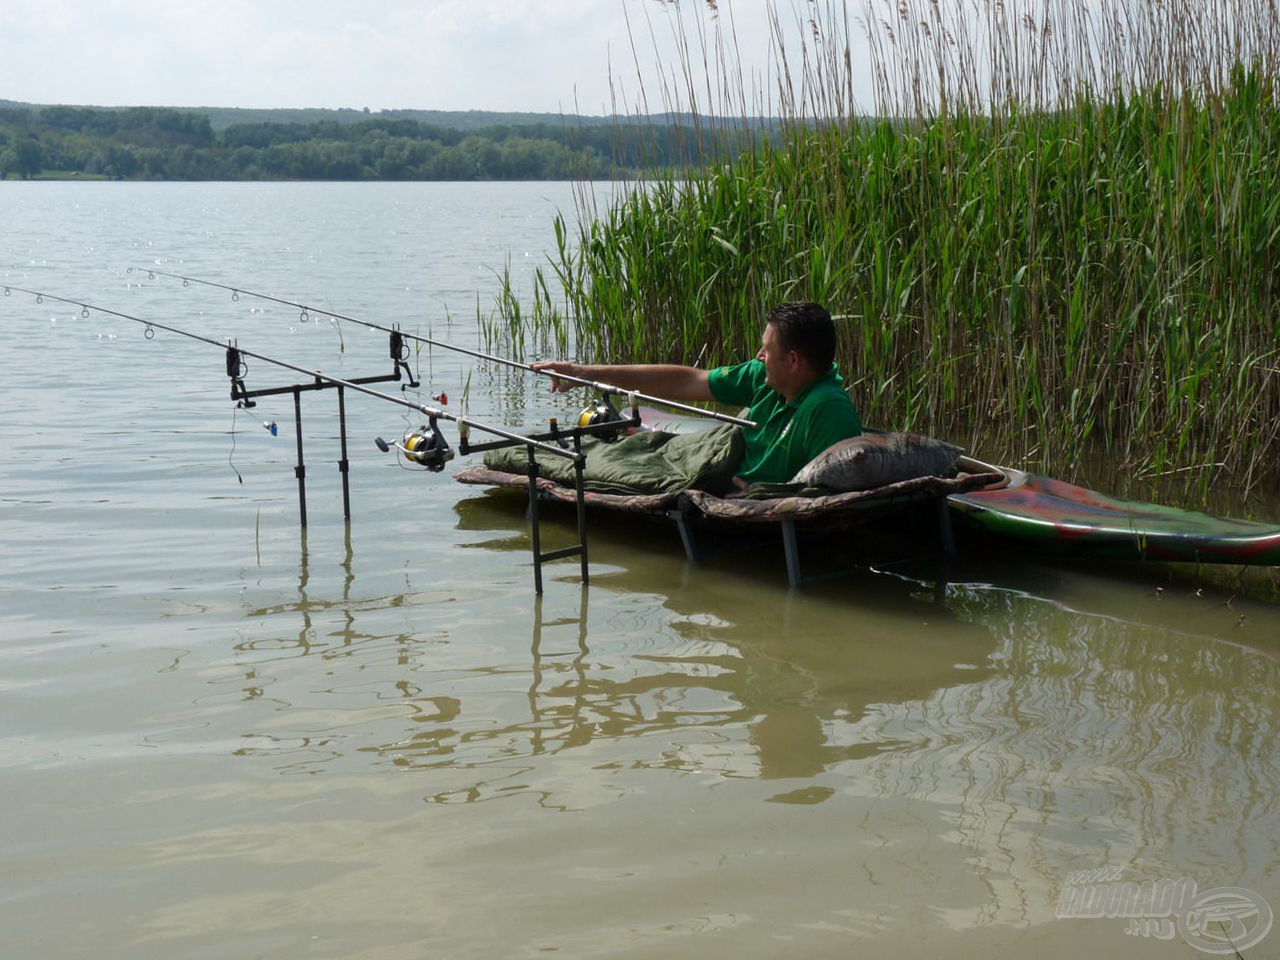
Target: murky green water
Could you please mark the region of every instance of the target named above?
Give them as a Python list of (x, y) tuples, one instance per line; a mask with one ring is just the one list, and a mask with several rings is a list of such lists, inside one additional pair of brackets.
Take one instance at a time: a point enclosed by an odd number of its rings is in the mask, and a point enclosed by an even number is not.
[[(391, 404), (349, 401), (353, 524), (342, 524), (333, 394), (304, 400), (309, 531), (298, 531), (291, 400), (232, 410), (220, 351), (14, 293), (0, 303), (0, 366), (7, 412), (0, 425), (0, 796), (0, 919), (7, 957), (919, 957), (1199, 956), (1187, 939), (1126, 934), (1128, 919), (1055, 917), (1074, 872), (1099, 868), (1133, 883), (1190, 877), (1201, 890), (1237, 886), (1280, 908), (1280, 770), (1273, 741), (1280, 710), (1280, 609), (1169, 571), (1049, 566), (991, 558), (967, 564), (939, 591), (930, 564), (867, 570), (787, 591), (780, 556), (767, 552), (688, 564), (671, 529), (594, 521), (591, 588), (580, 588), (574, 563), (549, 566), (546, 594), (535, 599), (521, 502), (398, 466), (371, 443), (408, 422)], [(150, 282), (126, 268), (145, 260), (473, 344), (476, 295), (509, 256), (518, 271), (549, 241), (551, 211), (571, 204), (569, 188), (550, 185), (170, 185), (2, 184), (0, 281), (73, 296), (349, 377), (386, 370), (386, 338), (241, 298)], [(414, 358), (431, 393), (469, 394), (472, 415), (524, 427), (555, 411), (542, 388), (436, 351)], [(250, 369), (250, 387), (293, 381), (259, 362)], [(567, 543), (571, 525), (558, 514), (547, 537)], [(1274, 956), (1275, 931), (1243, 955)]]

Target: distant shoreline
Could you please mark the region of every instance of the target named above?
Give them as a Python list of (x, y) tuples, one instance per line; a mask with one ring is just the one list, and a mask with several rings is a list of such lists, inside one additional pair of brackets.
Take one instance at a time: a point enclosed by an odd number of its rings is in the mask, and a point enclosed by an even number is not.
[(673, 113), (641, 118), (491, 112), (213, 109), (187, 110), (163, 107), (112, 107), (42, 106), (0, 100), (0, 179), (211, 181), (550, 181), (639, 179), (665, 170), (699, 168), (711, 157), (722, 160), (770, 135), (776, 122), (754, 118), (718, 119)]

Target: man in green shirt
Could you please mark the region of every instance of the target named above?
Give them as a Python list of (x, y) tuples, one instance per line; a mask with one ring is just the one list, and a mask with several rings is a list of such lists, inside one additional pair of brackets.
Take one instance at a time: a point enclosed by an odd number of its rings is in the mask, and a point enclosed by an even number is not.
[[(759, 482), (786, 483), (810, 460), (833, 443), (862, 433), (862, 425), (834, 364), (836, 337), (833, 321), (826, 309), (815, 303), (794, 301), (781, 303), (768, 313), (761, 346), (755, 360), (710, 370), (681, 365), (581, 365), (558, 360), (532, 364), (535, 369), (612, 384), (619, 387), (686, 402), (712, 401), (749, 408), (748, 418), (759, 424), (756, 429), (744, 429), (745, 455), (737, 477), (745, 484)], [(552, 378), (552, 389), (566, 391), (574, 385)]]

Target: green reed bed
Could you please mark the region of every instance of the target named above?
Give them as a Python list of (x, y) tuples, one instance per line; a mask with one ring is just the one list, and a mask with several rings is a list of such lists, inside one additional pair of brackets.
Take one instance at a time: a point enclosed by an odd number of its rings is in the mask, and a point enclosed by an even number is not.
[[(1280, 102), (1266, 59), (1228, 66), (1210, 82), (1173, 83), (1166, 49), (1143, 81), (1095, 90), (1099, 70), (1044, 107), (1031, 95), (976, 103), (977, 82), (934, 91), (934, 113), (891, 119), (855, 119), (852, 110), (792, 118), (776, 142), (682, 178), (660, 178), (583, 224), (577, 237), (559, 229), (560, 245), (529, 318), (544, 327), (569, 319), (582, 355), (613, 360), (725, 363), (753, 354), (765, 309), (781, 299), (810, 298), (827, 304), (841, 326), (840, 366), (868, 423), (952, 438), (978, 455), (1070, 477), (1116, 482), (1169, 477), (1244, 490), (1276, 485), (1280, 437)], [(963, 65), (1015, 58), (993, 47), (986, 57), (958, 57)], [(908, 14), (925, 17), (938, 6), (925, 3)], [(1237, 36), (1220, 55), (1247, 47)], [(1209, 77), (1201, 49), (1194, 66)]]

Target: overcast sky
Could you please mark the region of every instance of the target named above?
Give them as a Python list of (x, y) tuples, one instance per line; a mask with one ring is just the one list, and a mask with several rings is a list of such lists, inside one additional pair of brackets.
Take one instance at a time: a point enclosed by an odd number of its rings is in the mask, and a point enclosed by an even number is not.
[[(660, 59), (671, 64), (672, 7), (655, 0), (0, 0), (0, 98), (44, 104), (421, 109), (604, 113), (633, 111), (640, 87), (632, 38), (640, 48), (638, 59), (646, 72)], [(721, 29), (734, 28), (737, 54), (748, 77), (769, 77), (770, 26), (767, 0), (719, 0)], [(682, 0), (683, 15), (709, 24), (705, 1)], [(651, 109), (660, 109), (651, 77), (645, 84)], [(696, 26), (685, 31), (696, 42)]]

